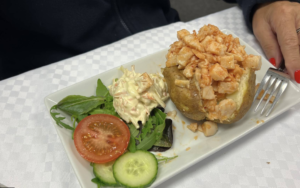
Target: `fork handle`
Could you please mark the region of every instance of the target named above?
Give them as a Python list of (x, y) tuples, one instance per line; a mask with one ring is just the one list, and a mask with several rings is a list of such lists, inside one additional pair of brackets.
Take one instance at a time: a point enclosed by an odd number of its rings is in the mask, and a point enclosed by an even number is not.
[(284, 71), (286, 67), (285, 66), (285, 60), (283, 58), (282, 60), (278, 69), (278, 70), (283, 71)]

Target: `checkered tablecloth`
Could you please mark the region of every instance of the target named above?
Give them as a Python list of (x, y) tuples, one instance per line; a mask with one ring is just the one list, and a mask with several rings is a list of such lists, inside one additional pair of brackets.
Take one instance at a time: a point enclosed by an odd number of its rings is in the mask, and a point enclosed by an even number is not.
[[(189, 30), (197, 30), (202, 26), (209, 23), (217, 26), (221, 29), (229, 29), (262, 54), (262, 52), (255, 38), (247, 29), (243, 20), (242, 12), (239, 8), (236, 7), (185, 23), (181, 22), (143, 32), (87, 53), (18, 75), (0, 82), (0, 186), (23, 188), (80, 188), (79, 183), (56, 132), (53, 124), (43, 102), (45, 96), (58, 90), (125, 63), (166, 48), (176, 39), (176, 31), (185, 28)], [(300, 187), (300, 103), (291, 109), (239, 140), (158, 186), (162, 188), (190, 188), (199, 187), (203, 188), (220, 187)]]

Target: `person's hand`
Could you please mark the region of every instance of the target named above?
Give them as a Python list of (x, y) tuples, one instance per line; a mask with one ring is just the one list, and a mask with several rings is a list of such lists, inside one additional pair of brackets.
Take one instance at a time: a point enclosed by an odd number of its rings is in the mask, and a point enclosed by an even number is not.
[(283, 57), (284, 58), (287, 71), (290, 76), (295, 79), (297, 83), (300, 83), (300, 53), (299, 49), (300, 39), (300, 31), (297, 35), (296, 29), (300, 28), (300, 3), (284, 1), (271, 2), (273, 3), (264, 4), (259, 7), (254, 14), (252, 23), (253, 29), (254, 34), (262, 47), (267, 57), (271, 63), (278, 68)]

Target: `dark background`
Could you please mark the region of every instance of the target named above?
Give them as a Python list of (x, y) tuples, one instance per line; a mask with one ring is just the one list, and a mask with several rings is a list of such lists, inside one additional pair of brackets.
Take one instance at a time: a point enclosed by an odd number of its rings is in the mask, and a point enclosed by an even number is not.
[(170, 0), (171, 4), (171, 8), (172, 7), (178, 11), (181, 21), (186, 22), (206, 15), (220, 11), (237, 5), (238, 4), (231, 4), (227, 3), (222, 0)]
[[(5, 44), (0, 46), (0, 80), (4, 79), (47, 64), (79, 54), (87, 50), (93, 49), (100, 45), (94, 40), (88, 42), (84, 45), (79, 45), (75, 44), (80, 40), (73, 40), (76, 36), (76, 32), (72, 35), (68, 35), (63, 38), (57, 38), (56, 42), (51, 41), (57, 33), (61, 33), (59, 25), (59, 23), (53, 21), (51, 16), (48, 16), (53, 8), (44, 10), (49, 11), (43, 15), (42, 19), (48, 20), (50, 24), (43, 25), (40, 21), (38, 26), (35, 23), (36, 19), (25, 13), (30, 9), (36, 7), (30, 5), (28, 9), (22, 9), (23, 4), (17, 4), (16, 11), (25, 16), (21, 19), (11, 16), (7, 17), (15, 23), (18, 23), (21, 29), (28, 30), (28, 33), (24, 32), (24, 33), (17, 32), (13, 27), (0, 27), (0, 44)], [(181, 21), (186, 22), (235, 6), (237, 5), (227, 3), (222, 0), (170, 0), (172, 7), (178, 11)], [(8, 9), (6, 14), (14, 15), (14, 9)], [(78, 35), (84, 27), (74, 28)], [(65, 45), (57, 45), (58, 41), (63, 41)], [(71, 21), (70, 23), (66, 28), (74, 27)], [(94, 9), (94, 12), (89, 11), (90, 15), (97, 14)], [(7, 22), (1, 19), (0, 24), (1, 25)], [(90, 23), (81, 20), (83, 25)], [(108, 37), (107, 41), (101, 41), (104, 42), (111, 43)], [(44, 34), (49, 36), (49, 38), (45, 39)], [(50, 44), (44, 47), (43, 46), (44, 43)], [(44, 48), (35, 48), (40, 45)], [(3, 4), (11, 2), (7, 0)], [(32, 2), (38, 2), (38, 0), (32, 0)], [(100, 33), (94, 32), (95, 36)], [(126, 36), (126, 32), (125, 34), (120, 30), (123, 35)], [(105, 29), (101, 32), (105, 34)], [(78, 15), (69, 15), (73, 16), (78, 17)], [(32, 30), (37, 33), (29, 32)], [(51, 0), (47, 2), (51, 4)], [(38, 10), (36, 14), (40, 14)], [(23, 18), (26, 22), (22, 22)], [(13, 37), (19, 35), (21, 37)], [(61, 47), (66, 46), (66, 48)]]

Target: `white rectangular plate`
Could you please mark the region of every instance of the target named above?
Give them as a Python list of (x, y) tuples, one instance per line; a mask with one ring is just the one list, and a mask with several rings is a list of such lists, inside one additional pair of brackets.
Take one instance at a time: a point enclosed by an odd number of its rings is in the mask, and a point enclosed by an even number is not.
[[(178, 155), (178, 157), (170, 162), (160, 165), (156, 181), (152, 185), (153, 187), (158, 185), (189, 167), (244, 136), (277, 116), (287, 110), (300, 101), (299, 92), (299, 88), (290, 81), (290, 84), (273, 111), (269, 117), (261, 116), (257, 113), (253, 113), (253, 106), (257, 105), (257, 100), (243, 119), (231, 125), (221, 125), (216, 135), (209, 137), (205, 137), (201, 132), (193, 133), (185, 127), (193, 121), (183, 117), (179, 112), (174, 120), (173, 118), (173, 124), (176, 128), (174, 130), (174, 140), (173, 147), (168, 151), (161, 153), (164, 156), (171, 156)], [(100, 78), (106, 86), (110, 85), (113, 79), (122, 76), (121, 71), (117, 68), (105, 72), (56, 92), (47, 96), (44, 101), (48, 110), (60, 100), (69, 95), (79, 95), (90, 96), (95, 94), (97, 79)], [(90, 181), (94, 176), (89, 162), (83, 159), (78, 153), (71, 138), (71, 131), (58, 127), (53, 120), (55, 127), (72, 165), (80, 183), (83, 188), (96, 188), (96, 185)], [(133, 64), (136, 71), (141, 73), (146, 72), (151, 73), (160, 72), (165, 63), (165, 57), (167, 49), (155, 53), (123, 65), (125, 68), (130, 69)], [(270, 64), (266, 59), (262, 58), (263, 65), (260, 71), (256, 72), (257, 76), (256, 82), (259, 83), (270, 66)], [(240, 43), (246, 46), (246, 52), (249, 54), (260, 55), (252, 48), (240, 39)], [(176, 110), (175, 106), (169, 99), (167, 102), (166, 112)], [(236, 37), (231, 31), (223, 30), (224, 33), (231, 34)], [(66, 123), (71, 124), (70, 118), (66, 118)]]

